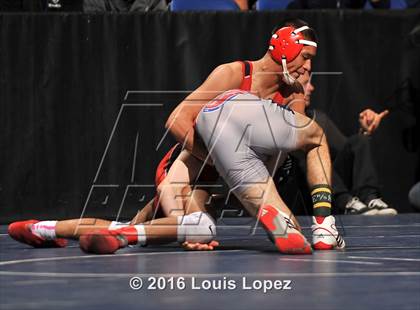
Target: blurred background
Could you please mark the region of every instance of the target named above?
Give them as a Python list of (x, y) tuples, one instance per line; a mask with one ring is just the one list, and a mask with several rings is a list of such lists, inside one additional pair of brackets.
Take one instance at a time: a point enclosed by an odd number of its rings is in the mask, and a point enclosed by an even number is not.
[[(217, 65), (237, 60), (252, 60), (260, 58), (266, 51), (273, 27), (290, 18), (300, 18), (308, 22), (318, 33), (318, 53), (313, 62), (312, 84), (317, 88), (312, 97), (312, 106), (324, 110), (346, 135), (357, 134), (359, 112), (368, 107), (378, 112), (388, 108), (390, 112), (372, 137), (373, 156), (382, 186), (383, 198), (401, 213), (419, 211), (408, 201), (408, 191), (419, 179), (420, 36), (420, 1), (410, 0), (367, 1), (265, 0), (252, 1), (204, 0), (143, 1), (107, 0), (0, 0), (0, 223), (35, 217), (60, 219), (78, 217), (84, 209), (91, 216), (129, 218), (153, 196), (154, 171), (160, 159), (175, 141), (165, 134), (164, 124), (172, 109), (191, 91), (198, 87)], [(133, 152), (137, 140), (138, 150)]]

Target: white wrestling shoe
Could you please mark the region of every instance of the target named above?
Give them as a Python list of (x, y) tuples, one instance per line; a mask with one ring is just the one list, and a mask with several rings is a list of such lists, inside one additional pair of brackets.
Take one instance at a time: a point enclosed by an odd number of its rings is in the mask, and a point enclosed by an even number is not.
[(339, 233), (336, 227), (335, 222), (335, 218), (331, 215), (324, 218), (323, 223), (318, 223), (315, 217), (313, 217), (313, 224), (311, 227), (312, 231), (313, 243), (313, 248), (316, 250), (345, 249), (345, 242)]
[(372, 199), (368, 204), (368, 208), (371, 209), (376, 209), (377, 211), (377, 215), (397, 215), (397, 213), (398, 213), (396, 209), (392, 208), (380, 198), (375, 198), (377, 199)]
[(361, 201), (360, 201), (358, 197), (354, 197), (346, 204), (345, 209), (345, 214), (356, 215), (374, 215), (378, 214), (378, 210), (376, 208), (370, 207), (365, 204)]

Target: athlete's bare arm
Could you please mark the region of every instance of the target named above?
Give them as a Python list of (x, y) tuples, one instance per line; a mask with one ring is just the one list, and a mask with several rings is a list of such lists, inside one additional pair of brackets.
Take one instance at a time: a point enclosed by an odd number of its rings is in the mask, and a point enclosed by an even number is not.
[(294, 111), (305, 115), (305, 107), (304, 94), (299, 93), (295, 93), (290, 97), (292, 98), (290, 103), (289, 103), (288, 107)]
[(194, 134), (194, 126), (195, 120), (204, 105), (224, 91), (240, 87), (242, 80), (242, 65), (238, 62), (224, 64), (217, 67), (208, 77), (204, 83), (182, 101), (174, 110), (170, 115), (165, 126), (174, 136), (177, 141), (185, 144), (186, 149), (192, 152), (192, 154), (201, 159), (205, 159), (207, 154), (204, 146), (200, 144)]

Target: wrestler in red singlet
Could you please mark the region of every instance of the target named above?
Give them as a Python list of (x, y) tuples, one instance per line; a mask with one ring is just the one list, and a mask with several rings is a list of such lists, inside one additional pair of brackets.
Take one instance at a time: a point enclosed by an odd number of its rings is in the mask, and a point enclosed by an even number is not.
[[(179, 142), (170, 149), (160, 162), (156, 170), (155, 181), (155, 185), (157, 186), (164, 180), (168, 173), (172, 165), (181, 152), (182, 150), (182, 146)], [(252, 81), (253, 67), (252, 62), (248, 61), (241, 61), (243, 77), (240, 90), (251, 92)], [(207, 164), (196, 181), (213, 182), (217, 180), (218, 174), (214, 167)], [(284, 97), (277, 91), (273, 97), (272, 101), (280, 105), (283, 105)]]
[[(247, 61), (243, 61), (241, 62), (242, 66), (243, 78), (242, 83), (240, 89), (246, 91), (251, 92), (253, 67), (252, 62)], [(278, 104), (279, 105), (283, 105), (284, 99), (284, 97), (277, 91), (274, 96), (272, 100), (274, 102)]]

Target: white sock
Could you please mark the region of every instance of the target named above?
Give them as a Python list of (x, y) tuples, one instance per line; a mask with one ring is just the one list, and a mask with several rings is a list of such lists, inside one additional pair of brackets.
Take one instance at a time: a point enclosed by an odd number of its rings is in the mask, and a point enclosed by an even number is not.
[(39, 237), (43, 238), (47, 240), (51, 240), (56, 239), (56, 234), (55, 229), (57, 221), (41, 221), (31, 226), (31, 232)]
[(140, 245), (146, 245), (146, 236), (145, 229), (143, 224), (138, 224), (140, 225), (134, 225), (134, 227), (137, 231), (137, 236), (138, 240), (137, 244)]
[[(131, 226), (128, 224), (123, 222), (113, 221), (112, 221), (108, 228), (108, 230), (116, 230), (124, 228), (131, 227), (135, 229), (136, 230), (137, 244), (140, 245), (146, 245), (146, 235), (144, 227), (144, 225), (142, 224)], [(129, 235), (134, 235), (134, 232)], [(124, 231), (127, 233), (127, 230)]]
[(146, 245), (146, 236), (145, 229), (143, 224), (135, 225), (131, 225), (115, 222), (114, 222), (109, 226), (108, 230), (119, 230), (123, 236), (127, 239), (129, 244), (132, 245), (136, 244), (139, 245)]

